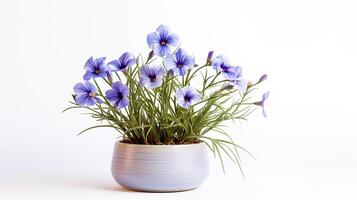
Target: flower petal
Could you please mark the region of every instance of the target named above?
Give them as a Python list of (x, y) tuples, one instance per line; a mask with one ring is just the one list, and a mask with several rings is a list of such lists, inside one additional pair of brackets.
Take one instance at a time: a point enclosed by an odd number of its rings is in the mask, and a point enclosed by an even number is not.
[(169, 27), (164, 25), (160, 25), (156, 30), (160, 39), (167, 39), (167, 37), (170, 31), (170, 28)]
[(263, 106), (262, 113), (265, 118), (267, 117), (267, 116), (266, 112)]
[(187, 68), (185, 67), (181, 67), (183, 68), (176, 68), (177, 72), (176, 70), (176, 74), (180, 76), (184, 76), (187, 70)]
[(222, 70), (221, 66), (229, 66), (230, 64), (228, 57), (225, 56), (225, 55), (221, 55), (212, 60), (212, 67), (217, 70)]
[(184, 93), (183, 89), (178, 89), (177, 88), (176, 93), (175, 95), (177, 99), (183, 99), (184, 97)]
[(121, 89), (123, 86), (123, 84), (119, 81), (115, 82), (112, 84), (112, 86), (113, 90), (120, 91), (121, 91)]
[(87, 69), (92, 69), (92, 68), (95, 64), (93, 57), (90, 57), (86, 62), (84, 68)]
[(178, 35), (173, 33), (169, 33), (171, 34), (167, 35), (166, 40), (167, 40), (167, 44), (176, 47), (174, 46), (178, 46), (180, 40)]
[(129, 94), (129, 92), (128, 87), (121, 82), (120, 81), (116, 81), (118, 82), (114, 82), (112, 85), (112, 88), (123, 95), (124, 96), (128, 96)]
[(269, 90), (267, 93), (266, 91), (263, 95), (262, 99), (264, 102), (267, 98), (268, 99), (270, 92)]
[(96, 66), (100, 66), (104, 65), (104, 64), (106, 57), (102, 57), (95, 59), (95, 62)]
[(147, 43), (150, 49), (154, 49), (156, 47), (160, 45), (160, 38), (157, 32), (153, 32), (147, 35)]
[(83, 76), (84, 81), (85, 80), (89, 80), (93, 77), (93, 73), (91, 71), (87, 71)]
[(129, 103), (129, 99), (127, 97), (123, 97), (123, 99), (121, 99), (118, 103), (118, 107), (121, 108), (122, 108), (126, 107)]
[(94, 77), (95, 78), (99, 77), (104, 78), (107, 76), (107, 71), (101, 71), (99, 74)]
[(196, 90), (194, 94), (193, 92), (192, 101), (193, 103), (197, 103), (201, 98), (200, 94), (199, 94)]
[(241, 78), (239, 79), (237, 79), (233, 81), (234, 87), (238, 89), (241, 93), (245, 93), (247, 89), (248, 83), (249, 82)]
[(161, 57), (165, 57), (165, 56), (170, 54), (171, 52), (170, 48), (166, 45), (159, 45), (154, 48), (154, 53), (157, 55)]
[(113, 101), (117, 100), (118, 96), (118, 91), (111, 89), (109, 91), (108, 89), (105, 93), (106, 97), (109, 101)]
[(142, 74), (142, 78), (141, 76), (139, 81), (140, 85), (145, 86), (143, 87), (149, 88), (149, 82), (151, 82), (151, 80), (147, 77), (143, 75)]
[(164, 67), (163, 66), (159, 66), (157, 71), (157, 75), (163, 77), (166, 73), (166, 71)]
[(222, 72), (225, 77), (229, 80), (235, 80), (237, 78), (237, 74), (236, 70), (232, 69), (228, 69), (230, 70), (227, 70), (223, 72)]
[(86, 103), (88, 96), (86, 93), (79, 93), (81, 94), (76, 94), (75, 99), (76, 103), (82, 106), (84, 106)]
[(182, 99), (178, 101), (178, 104), (182, 107), (186, 109), (190, 106), (191, 106), (191, 102), (187, 101), (186, 101), (183, 99)]
[(96, 103), (96, 101), (94, 97), (88, 97), (86, 100), (86, 105), (91, 106), (95, 105)]
[(124, 66), (129, 67), (133, 65), (134, 63), (135, 65), (135, 56), (132, 54), (128, 52), (126, 52), (120, 56), (119, 60), (123, 67)]
[(85, 85), (87, 89), (88, 89), (90, 93), (95, 93), (97, 90), (95, 86), (91, 83), (89, 82), (85, 82)]
[(108, 68), (110, 68), (110, 71), (115, 72), (115, 71), (119, 71), (120, 64), (118, 60), (114, 60), (108, 63), (108, 65), (112, 65)]
[(121, 88), (121, 92), (123, 96), (129, 96), (129, 90), (127, 86), (126, 88), (125, 84), (123, 88)]
[(73, 89), (76, 94), (81, 93), (86, 93), (90, 90), (86, 87), (86, 85), (82, 83), (77, 83), (73, 88)]
[(232, 68), (234, 68), (234, 69), (237, 74), (237, 78), (241, 78), (243, 76), (243, 72), (242, 67), (238, 66)]
[(160, 86), (161, 86), (162, 82), (162, 77), (158, 78), (155, 82), (151, 82), (150, 80), (150, 85), (149, 83), (150, 88), (156, 88)]
[(176, 57), (173, 55), (169, 55), (165, 57), (163, 62), (164, 62), (166, 68), (170, 70), (171, 69), (173, 69), (177, 67), (176, 61), (177, 63)]

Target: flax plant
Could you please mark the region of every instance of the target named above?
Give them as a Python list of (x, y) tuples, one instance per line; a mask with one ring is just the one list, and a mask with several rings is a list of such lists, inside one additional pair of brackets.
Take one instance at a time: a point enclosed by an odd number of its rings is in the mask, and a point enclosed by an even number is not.
[(224, 124), (228, 121), (245, 120), (257, 107), (261, 107), (265, 117), (264, 102), (268, 97), (269, 93), (264, 93), (262, 101), (252, 101), (253, 94), (257, 88), (268, 76), (264, 75), (256, 82), (249, 82), (243, 79), (241, 67), (231, 65), (226, 56), (222, 55), (213, 58), (213, 51), (209, 52), (207, 59), (202, 65), (198, 65), (193, 57), (179, 47), (179, 39), (177, 35), (171, 32), (168, 27), (161, 25), (156, 31), (148, 34), (147, 39), (148, 46), (152, 49), (146, 59), (141, 55), (135, 56), (129, 52), (125, 53), (116, 60), (106, 63), (104, 57), (95, 59), (92, 57), (86, 62), (85, 67), (86, 72), (83, 77), (86, 82), (76, 84), (74, 88), (73, 101), (70, 101), (71, 106), (64, 110), (77, 109), (82, 109), (93, 118), (98, 121), (98, 125), (87, 128), (78, 134), (81, 134), (92, 129), (106, 127), (113, 128), (120, 134), (121, 142), (126, 143), (149, 145), (178, 145), (198, 143), (204, 142), (220, 160), (224, 170), (223, 157), (225, 155), (241, 168), (240, 151), (249, 152), (235, 142), (232, 134), (225, 131)]

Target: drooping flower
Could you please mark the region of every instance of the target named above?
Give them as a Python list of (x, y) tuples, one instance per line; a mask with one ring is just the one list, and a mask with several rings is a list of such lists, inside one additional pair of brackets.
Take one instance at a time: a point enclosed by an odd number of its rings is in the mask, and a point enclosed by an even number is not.
[(125, 71), (130, 67), (135, 64), (135, 56), (132, 54), (128, 52), (126, 52), (120, 56), (118, 60), (113, 60), (107, 64), (113, 66), (109, 69), (114, 72), (117, 71)]
[(234, 87), (238, 89), (241, 93), (245, 93), (247, 89), (248, 85), (248, 81), (244, 80), (242, 74), (242, 69), (239, 65), (237, 68), (238, 69), (237, 71), (237, 75), (236, 79), (232, 81)]
[(187, 71), (188, 70), (194, 67), (195, 62), (194, 58), (188, 55), (187, 52), (180, 48), (174, 55), (168, 55), (168, 56), (164, 58), (164, 63), (166, 68), (172, 72), (171, 74), (182, 76), (184, 76)]
[(237, 71), (239, 70), (238, 67), (234, 66), (231, 66), (227, 57), (223, 55), (221, 55), (212, 60), (212, 67), (217, 70), (221, 72), (228, 80), (235, 80), (239, 72)]
[(126, 107), (129, 103), (128, 94), (129, 96), (129, 90), (127, 86), (123, 84), (119, 81), (112, 83), (112, 89), (107, 90), (105, 93), (107, 99), (111, 102), (112, 102), (115, 107), (121, 108)]
[(201, 95), (200, 94), (197, 90), (190, 86), (186, 86), (186, 87), (178, 89), (177, 89), (176, 93), (176, 97), (178, 101), (178, 104), (182, 107), (186, 109), (192, 105), (193, 104), (197, 102), (201, 99)]
[(147, 37), (147, 41), (149, 48), (153, 49), (155, 54), (161, 57), (165, 57), (171, 53), (171, 47), (175, 47), (179, 44), (179, 39), (178, 35), (175, 34), (170, 32), (170, 28), (164, 25), (160, 25), (156, 30), (155, 32), (149, 33)]
[(74, 87), (74, 94), (75, 92), (74, 98), (76, 103), (82, 106), (92, 106), (97, 103), (102, 103), (103, 101), (97, 97), (96, 96), (96, 87), (92, 84), (90, 82), (86, 81), (85, 83), (77, 83)]
[(269, 92), (270, 94), (269, 90), (268, 92), (264, 93), (262, 97), (262, 100), (254, 103), (255, 105), (263, 107), (262, 108), (262, 112), (264, 117), (267, 117), (265, 110), (264, 104), (266, 100), (269, 96)]
[(85, 79), (83, 80), (88, 80), (92, 78), (102, 77), (103, 78), (107, 76), (108, 68), (108, 67), (105, 63), (105, 57), (103, 57), (95, 59), (92, 57), (88, 59), (84, 67), (86, 71), (86, 72), (83, 77)]
[(154, 88), (159, 87), (162, 83), (162, 79), (166, 72), (164, 67), (160, 65), (158, 66), (148, 65), (148, 64), (141, 67), (140, 72), (140, 84), (147, 88)]

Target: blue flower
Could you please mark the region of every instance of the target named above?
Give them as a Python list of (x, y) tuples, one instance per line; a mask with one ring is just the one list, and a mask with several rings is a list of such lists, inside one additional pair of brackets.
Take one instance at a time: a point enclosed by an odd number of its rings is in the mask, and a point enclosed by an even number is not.
[(129, 90), (127, 86), (118, 81), (119, 82), (114, 82), (112, 85), (112, 89), (107, 90), (105, 93), (107, 99), (113, 103), (115, 107), (122, 108), (126, 107), (129, 103), (128, 94), (129, 96)]
[(108, 63), (108, 65), (112, 65), (111, 71), (115, 72), (116, 71), (125, 71), (130, 67), (135, 64), (135, 56), (132, 54), (128, 52), (126, 52), (120, 56), (118, 60), (114, 60)]
[(164, 58), (164, 63), (166, 68), (170, 70), (174, 75), (184, 76), (187, 70), (188, 70), (194, 67), (195, 62), (194, 58), (188, 55), (184, 50), (180, 48), (174, 55), (168, 55), (168, 56)]
[(268, 92), (264, 93), (262, 97), (262, 100), (254, 103), (255, 105), (263, 107), (262, 108), (262, 112), (264, 117), (267, 117), (265, 110), (264, 103), (269, 96), (269, 92), (270, 94), (269, 90)]
[(83, 77), (85, 79), (83, 80), (88, 80), (92, 78), (102, 77), (103, 78), (107, 76), (108, 68), (108, 67), (105, 63), (105, 57), (97, 58), (98, 59), (93, 59), (93, 57), (92, 57), (88, 59), (84, 67), (86, 71), (86, 72)]
[(97, 103), (102, 103), (102, 100), (97, 97), (96, 96), (96, 87), (92, 84), (91, 83), (86, 81), (85, 83), (78, 83), (74, 86), (75, 98), (76, 103), (82, 106), (88, 105), (86, 106), (92, 106)]
[(238, 66), (237, 69), (238, 69), (237, 71), (237, 75), (236, 79), (232, 81), (234, 87), (238, 89), (241, 93), (245, 93), (247, 89), (248, 83), (248, 81), (244, 80), (242, 76), (242, 68)]
[(161, 57), (164, 57), (170, 54), (171, 50), (169, 48), (177, 46), (179, 42), (179, 36), (175, 34), (170, 32), (170, 28), (166, 26), (162, 25), (160, 25), (156, 30), (155, 32), (149, 33), (147, 37), (147, 41), (149, 48), (153, 49), (155, 54)]
[(165, 68), (162, 66), (156, 66), (148, 65), (144, 65), (140, 70), (140, 84), (147, 88), (154, 88), (159, 87), (162, 83), (162, 79), (163, 77), (166, 73)]
[(221, 72), (228, 80), (235, 80), (239, 72), (239, 71), (238, 67), (232, 66), (229, 63), (229, 61), (227, 57), (223, 55), (221, 55), (217, 57), (212, 61), (212, 67), (217, 70)]
[(178, 104), (182, 107), (186, 109), (192, 105), (193, 104), (197, 102), (201, 99), (201, 96), (198, 91), (194, 89), (194, 88), (190, 86), (186, 86), (186, 87), (179, 89), (177, 89), (176, 93), (176, 97), (178, 101)]

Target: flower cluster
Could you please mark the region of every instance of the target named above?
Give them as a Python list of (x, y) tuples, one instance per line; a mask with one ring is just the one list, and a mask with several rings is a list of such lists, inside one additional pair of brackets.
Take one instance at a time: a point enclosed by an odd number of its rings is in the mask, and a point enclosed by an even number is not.
[[(157, 56), (163, 57), (163, 64), (155, 65), (145, 64), (140, 69), (140, 79), (139, 83), (144, 87), (151, 89), (156, 88), (161, 86), (164, 77), (168, 71), (170, 75), (184, 76), (186, 72), (194, 67), (195, 63), (195, 59), (184, 50), (179, 48), (175, 53), (171, 54), (171, 48), (176, 47), (179, 43), (179, 37), (170, 31), (169, 27), (161, 25), (155, 31), (147, 35), (147, 41), (148, 45)], [(136, 63), (136, 58), (131, 52), (125, 52), (116, 60), (110, 61), (107, 65), (105, 62), (106, 57), (97, 58), (95, 59), (92, 57), (87, 60), (84, 67), (86, 71), (83, 77), (86, 82), (84, 83), (78, 83), (74, 88), (76, 103), (83, 106), (92, 106), (96, 103), (104, 103), (97, 96), (96, 90), (95, 86), (87, 81), (91, 79), (111, 77), (111, 73), (120, 71), (125, 72)], [(112, 84), (110, 89), (105, 92), (107, 99), (112, 102), (114, 107), (121, 108), (128, 106), (129, 102), (128, 95), (129, 95), (127, 86), (119, 81)], [(192, 103), (200, 100), (200, 94), (193, 88), (189, 86), (181, 89), (177, 89), (176, 94), (178, 101), (178, 105), (184, 108), (188, 108)], [(82, 85), (82, 90), (77, 88)], [(88, 88), (88, 90), (84, 90), (83, 88)]]
[(269, 93), (265, 92), (261, 100), (250, 102), (251, 97), (247, 97), (258, 85), (268, 78), (264, 74), (257, 82), (247, 81), (243, 76), (241, 66), (233, 65), (225, 55), (214, 56), (214, 52), (210, 51), (204, 64), (200, 65), (196, 63), (195, 57), (179, 46), (180, 42), (178, 35), (174, 33), (167, 26), (161, 25), (155, 30), (147, 35), (147, 44), (150, 49), (149, 55), (145, 61), (143, 55), (135, 55), (129, 52), (125, 52), (116, 59), (107, 62), (105, 57), (94, 58), (90, 57), (84, 64), (85, 71), (82, 82), (76, 84), (73, 89), (74, 93), (74, 108), (86, 108), (96, 120), (109, 122), (107, 126), (113, 127), (123, 134), (124, 141), (141, 144), (171, 144), (194, 143), (211, 137), (203, 136), (210, 131), (223, 132), (218, 127), (223, 122), (229, 120), (244, 119), (253, 111), (252, 106), (262, 107), (263, 115), (266, 116), (264, 105)]

